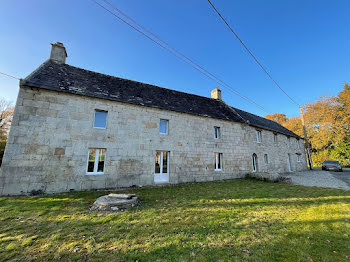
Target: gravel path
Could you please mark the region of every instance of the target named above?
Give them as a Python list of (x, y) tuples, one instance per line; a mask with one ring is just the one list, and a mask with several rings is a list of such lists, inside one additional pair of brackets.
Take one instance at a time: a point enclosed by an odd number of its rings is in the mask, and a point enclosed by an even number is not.
[(302, 185), (307, 186), (313, 186), (320, 187), (335, 188), (339, 189), (350, 190), (350, 188), (348, 184), (341, 180), (333, 176), (330, 172), (326, 171), (322, 171), (314, 170), (313, 171), (309, 171), (295, 172), (282, 175), (282, 176), (289, 177), (292, 179), (292, 184)]

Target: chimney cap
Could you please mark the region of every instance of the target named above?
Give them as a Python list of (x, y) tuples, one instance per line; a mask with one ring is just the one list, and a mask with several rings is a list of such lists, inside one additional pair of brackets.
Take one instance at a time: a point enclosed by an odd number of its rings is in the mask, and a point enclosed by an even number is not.
[(211, 91), (211, 98), (213, 99), (222, 100), (221, 91), (219, 88), (215, 88), (215, 89)]

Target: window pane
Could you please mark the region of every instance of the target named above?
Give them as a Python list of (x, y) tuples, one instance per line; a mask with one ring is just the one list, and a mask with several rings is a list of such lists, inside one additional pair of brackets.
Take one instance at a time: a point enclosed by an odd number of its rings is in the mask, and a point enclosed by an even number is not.
[(168, 162), (167, 157), (168, 152), (162, 152), (163, 154), (163, 166), (162, 173), (167, 173)]
[(222, 160), (222, 153), (219, 153), (218, 156), (218, 169), (221, 169), (222, 167), (222, 162), (221, 164)]
[(105, 111), (95, 111), (94, 127), (97, 128), (106, 128), (106, 126), (107, 112)]
[(93, 172), (94, 170), (94, 166), (96, 151), (96, 149), (89, 149), (89, 155), (88, 164), (88, 168), (87, 172)]
[(160, 155), (161, 157), (160, 153), (161, 154), (160, 152), (156, 152), (155, 165), (155, 173), (160, 173)]
[(168, 132), (168, 121), (166, 120), (160, 120), (160, 133), (163, 134), (167, 134)]
[(98, 165), (97, 172), (103, 172), (104, 170), (105, 155), (105, 151), (107, 150), (103, 149), (99, 149), (99, 154)]

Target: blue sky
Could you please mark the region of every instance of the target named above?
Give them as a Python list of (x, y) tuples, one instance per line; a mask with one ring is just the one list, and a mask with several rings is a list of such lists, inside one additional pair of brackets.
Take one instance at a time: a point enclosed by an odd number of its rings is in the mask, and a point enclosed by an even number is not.
[[(0, 11), (0, 71), (19, 77), (24, 78), (49, 57), (51, 43), (58, 41), (63, 42), (67, 49), (68, 54), (67, 63), (78, 67), (204, 96), (210, 96), (210, 91), (217, 87), (216, 83), (208, 79), (183, 62), (174, 57), (143, 36), (117, 20), (90, 0), (34, 0), (30, 1), (16, 0), (3, 0)], [(212, 0), (216, 6), (242, 39), (282, 87), (298, 102), (302, 104), (312, 101), (325, 94), (334, 95), (340, 91), (344, 82), (350, 80), (350, 54), (349, 50), (350, 36), (350, 21), (349, 17), (350, 1), (308, 0), (242, 0), (238, 1)], [(110, 0), (113, 4), (183, 53), (193, 59), (244, 95), (250, 98), (267, 109), (269, 113), (280, 112), (292, 116), (298, 115), (298, 108), (280, 91), (273, 84), (255, 63), (214, 12), (206, 0), (179, 0), (175, 1), (153, 0)], [(233, 94), (228, 88), (222, 88), (223, 99), (231, 105), (264, 116), (264, 112)], [(18, 91), (18, 81), (0, 75), (0, 96), (15, 102)]]

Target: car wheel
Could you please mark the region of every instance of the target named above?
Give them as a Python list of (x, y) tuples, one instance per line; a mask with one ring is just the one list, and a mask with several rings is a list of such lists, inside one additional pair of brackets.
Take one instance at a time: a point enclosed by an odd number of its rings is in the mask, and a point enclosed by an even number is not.
[(324, 166), (323, 168), (322, 166), (322, 170), (325, 170)]

